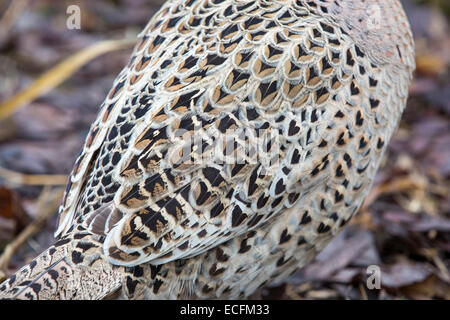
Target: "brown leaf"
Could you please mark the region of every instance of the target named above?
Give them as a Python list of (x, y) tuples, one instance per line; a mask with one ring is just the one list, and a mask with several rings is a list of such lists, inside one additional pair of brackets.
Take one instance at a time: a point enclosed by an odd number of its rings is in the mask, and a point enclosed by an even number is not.
[(400, 262), (393, 265), (381, 267), (381, 282), (382, 286), (390, 288), (398, 288), (402, 287), (423, 281), (431, 274), (431, 271), (426, 268), (426, 265), (419, 263), (413, 263)]
[(21, 231), (28, 223), (29, 219), (21, 205), (19, 198), (15, 192), (8, 188), (4, 186), (0, 186), (0, 239), (4, 241), (8, 241), (12, 239), (12, 237)]
[(450, 286), (435, 276), (431, 275), (423, 281), (405, 287), (401, 290), (408, 296), (415, 299), (427, 299), (438, 298), (448, 300), (450, 300)]

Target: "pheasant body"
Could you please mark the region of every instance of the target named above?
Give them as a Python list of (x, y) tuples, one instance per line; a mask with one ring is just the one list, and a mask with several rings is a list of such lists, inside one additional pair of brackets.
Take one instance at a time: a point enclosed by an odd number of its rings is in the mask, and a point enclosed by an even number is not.
[(131, 299), (186, 298), (245, 298), (267, 282), (280, 281), (310, 261), (345, 225), (357, 211), (369, 190), (387, 144), (397, 126), (405, 104), (414, 66), (413, 44), (408, 22), (398, 1), (302, 1), (171, 0), (167, 2), (144, 29), (129, 63), (119, 75), (101, 108), (73, 170), (61, 207), (56, 244), (2, 285), (0, 296), (13, 298), (103, 298), (116, 292), (115, 297)]

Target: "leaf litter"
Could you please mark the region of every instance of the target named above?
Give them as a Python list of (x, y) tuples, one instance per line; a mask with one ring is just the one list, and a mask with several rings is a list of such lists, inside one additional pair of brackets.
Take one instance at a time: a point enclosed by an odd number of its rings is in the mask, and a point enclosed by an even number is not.
[[(263, 299), (450, 299), (450, 98), (450, 47), (448, 9), (443, 1), (402, 0), (415, 37), (417, 69), (404, 116), (383, 160), (372, 190), (357, 216), (316, 258), (312, 263), (294, 274), (283, 283), (261, 289), (252, 297)], [(12, 8), (3, 22), (9, 31), (0, 35), (0, 71), (5, 82), (0, 91), (0, 105), (5, 106), (0, 125), (0, 169), (0, 211), (0, 252), (3, 258), (13, 243), (14, 250), (0, 266), (5, 276), (15, 271), (52, 243), (55, 227), (57, 200), (54, 196), (69, 173), (99, 106), (120, 70), (127, 62), (132, 49), (111, 50), (102, 57), (69, 62), (64, 72), (57, 71), (51, 90), (40, 90), (16, 96), (20, 92), (33, 85), (36, 81), (68, 57), (104, 41), (125, 39), (139, 32), (159, 7), (161, 1), (127, 0), (81, 1), (84, 18), (82, 30), (69, 30), (65, 27), (66, 9), (71, 1), (22, 1)], [(380, 288), (368, 289), (369, 266), (379, 266), (381, 274)], [(8, 7), (3, 4), (0, 8), (0, 24)]]

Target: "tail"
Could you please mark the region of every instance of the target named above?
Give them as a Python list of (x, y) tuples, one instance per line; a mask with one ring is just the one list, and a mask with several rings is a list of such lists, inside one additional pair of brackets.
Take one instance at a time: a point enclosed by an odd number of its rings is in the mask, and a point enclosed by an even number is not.
[(0, 299), (21, 299), (25, 300), (44, 299), (50, 300), (65, 299), (102, 299), (112, 294), (121, 287), (121, 274), (120, 269), (115, 267), (106, 261), (101, 257), (99, 248), (93, 248), (95, 254), (80, 256), (80, 252), (75, 250), (73, 244), (67, 243), (59, 246), (55, 245), (49, 248), (27, 265), (20, 269), (17, 273), (6, 280), (0, 286)]

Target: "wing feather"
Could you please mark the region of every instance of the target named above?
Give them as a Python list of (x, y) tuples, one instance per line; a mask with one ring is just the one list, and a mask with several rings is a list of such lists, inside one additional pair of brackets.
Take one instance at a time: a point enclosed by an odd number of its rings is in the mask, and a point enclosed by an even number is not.
[[(141, 43), (137, 45), (123, 82), (126, 89), (109, 126), (102, 128), (103, 145), (90, 152), (91, 169), (84, 172), (85, 186), (72, 195), (70, 199), (81, 198), (78, 206), (72, 201), (64, 206), (73, 213), (65, 218), (59, 229), (67, 230), (71, 223), (81, 223), (93, 233), (105, 235), (104, 254), (115, 264), (131, 266), (150, 261), (157, 264), (196, 255), (261, 225), (298, 201), (328, 176), (333, 155), (314, 143), (329, 137), (329, 129), (317, 119), (335, 116), (328, 112), (327, 104), (338, 104), (332, 99), (344, 94), (339, 83), (352, 80), (340, 67), (328, 68), (333, 58), (328, 44), (315, 38), (314, 23), (301, 20), (285, 25), (270, 17), (262, 19), (261, 27), (249, 32), (244, 25), (223, 17), (221, 12), (213, 12), (214, 18), (222, 27), (204, 28), (191, 24), (194, 18), (202, 17), (202, 13), (182, 8), (174, 25), (160, 23), (170, 18), (170, 1), (155, 16), (141, 35)], [(251, 13), (256, 17), (262, 17), (262, 8)], [(75, 173), (73, 181), (80, 178)], [(74, 211), (79, 219), (75, 222)], [(285, 10), (280, 4), (279, 11)], [(108, 116), (101, 114), (98, 119)]]

